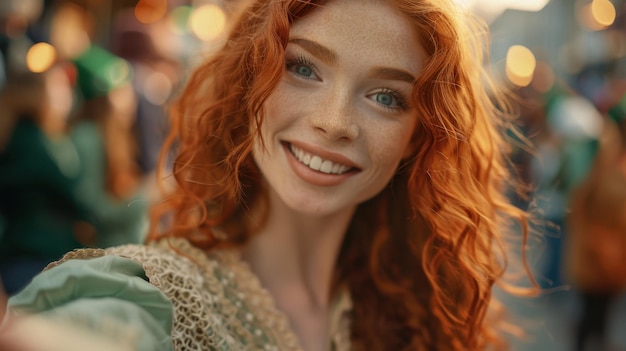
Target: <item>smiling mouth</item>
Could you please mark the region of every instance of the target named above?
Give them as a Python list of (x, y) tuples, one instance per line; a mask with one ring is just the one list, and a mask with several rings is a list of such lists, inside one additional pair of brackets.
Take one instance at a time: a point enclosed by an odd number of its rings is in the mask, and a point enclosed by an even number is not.
[(345, 174), (355, 169), (349, 166), (337, 163), (327, 160), (298, 148), (292, 144), (289, 144), (289, 149), (294, 157), (302, 164), (306, 166), (315, 171), (327, 174), (331, 174), (338, 175)]

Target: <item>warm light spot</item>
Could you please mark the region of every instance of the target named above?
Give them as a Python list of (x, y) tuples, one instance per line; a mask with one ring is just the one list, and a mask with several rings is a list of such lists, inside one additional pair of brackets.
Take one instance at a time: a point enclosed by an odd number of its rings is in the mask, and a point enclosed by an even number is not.
[(613, 4), (608, 0), (594, 0), (591, 4), (591, 13), (595, 21), (602, 26), (607, 27), (611, 25), (615, 21), (616, 15), (616, 10)]
[(31, 46), (26, 55), (26, 64), (28, 68), (31, 72), (39, 73), (44, 72), (50, 68), (54, 63), (56, 59), (56, 51), (54, 47), (47, 43), (41, 42)]
[(199, 7), (193, 11), (190, 17), (190, 22), (189, 22), (191, 29), (199, 39), (206, 41), (213, 40), (219, 37), (225, 31), (226, 17), (224, 11), (219, 6), (210, 4)]
[(454, 0), (455, 2), (464, 7), (477, 9), (486, 8), (493, 8), (495, 7), (501, 10), (510, 9), (537, 12), (543, 9), (550, 0)]
[(135, 15), (138, 21), (145, 24), (155, 23), (161, 19), (166, 15), (167, 11), (167, 0), (140, 0), (135, 7)]
[(578, 19), (581, 25), (586, 28), (590, 30), (595, 31), (603, 29), (603, 26), (598, 23), (593, 17), (591, 9), (591, 4), (587, 4), (579, 8), (577, 15), (578, 15)]
[(606, 29), (608, 26), (612, 25), (616, 17), (616, 11), (614, 5), (608, 0), (593, 0), (592, 2), (579, 8), (578, 13), (578, 18), (581, 25), (590, 30), (595, 31)]
[(549, 3), (549, 0), (453, 0), (463, 7), (473, 10), (489, 23), (499, 16), (508, 9), (520, 11), (539, 12)]
[(522, 76), (518, 75), (507, 66), (505, 72), (506, 76), (510, 82), (519, 87), (525, 87), (531, 84), (533, 77), (531, 76)]
[(154, 72), (146, 77), (143, 83), (143, 89), (146, 99), (150, 102), (155, 105), (161, 105), (167, 102), (167, 101), (170, 96), (173, 89), (173, 85), (169, 78), (163, 73), (159, 72)]
[(534, 55), (531, 50), (521, 45), (512, 45), (509, 49), (506, 56), (506, 76), (512, 83), (518, 86), (526, 86), (531, 83), (536, 66), (536, 60)]
[[(510, 9), (525, 11), (537, 12), (543, 9), (547, 4), (550, 0), (509, 0), (503, 2), (507, 4), (506, 6)], [(490, 0), (492, 1), (487, 1), (491, 6), (495, 5), (498, 1)]]
[(56, 12), (51, 23), (50, 36), (50, 41), (58, 51), (60, 56), (67, 58), (72, 58), (76, 57), (89, 47), (91, 43), (86, 26), (90, 20), (88, 14), (80, 7), (76, 5), (67, 3), (62, 5)]

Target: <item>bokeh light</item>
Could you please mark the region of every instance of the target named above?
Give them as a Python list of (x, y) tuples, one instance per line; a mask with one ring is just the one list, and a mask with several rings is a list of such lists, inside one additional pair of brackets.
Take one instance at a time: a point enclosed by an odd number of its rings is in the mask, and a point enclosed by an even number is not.
[(608, 0), (594, 0), (591, 4), (591, 12), (594, 19), (602, 26), (607, 27), (611, 25), (615, 20), (616, 14), (616, 10), (613, 4)]
[(68, 58), (73, 58), (77, 56), (90, 46), (91, 42), (86, 27), (91, 20), (85, 10), (78, 6), (70, 3), (67, 3), (60, 6), (55, 15), (51, 24), (50, 35), (50, 40), (61, 56)]
[(506, 76), (512, 83), (518, 86), (527, 86), (532, 82), (533, 76), (536, 66), (536, 59), (531, 50), (524, 46), (520, 45), (513, 45), (508, 49), (506, 57)]
[(142, 23), (147, 24), (154, 23), (165, 17), (167, 13), (167, 0), (140, 0), (135, 7), (135, 15), (138, 21)]
[(613, 24), (616, 18), (616, 10), (614, 5), (608, 0), (593, 0), (593, 1), (579, 8), (578, 13), (578, 18), (580, 23), (583, 27), (593, 31), (603, 30)]
[(190, 17), (189, 25), (193, 33), (201, 40), (208, 41), (216, 39), (225, 32), (226, 16), (223, 10), (219, 6), (211, 4), (198, 7), (194, 10)]
[(41, 42), (35, 44), (31, 46), (26, 55), (26, 65), (28, 69), (32, 72), (39, 73), (47, 71), (54, 63), (57, 56), (55, 48), (51, 45), (47, 43)]
[(171, 94), (173, 89), (173, 85), (171, 81), (164, 73), (158, 72), (154, 72), (146, 77), (143, 83), (143, 89), (146, 99), (155, 105), (161, 105), (166, 103)]

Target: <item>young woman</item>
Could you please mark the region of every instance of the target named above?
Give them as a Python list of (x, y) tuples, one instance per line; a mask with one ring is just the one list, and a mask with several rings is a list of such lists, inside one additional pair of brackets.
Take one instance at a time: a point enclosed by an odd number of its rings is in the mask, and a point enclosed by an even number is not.
[(194, 71), (172, 111), (173, 129), (164, 151), (175, 145), (174, 190), (155, 210), (148, 245), (76, 251), (52, 266), (9, 303), (13, 311), (45, 312), (63, 320), (77, 321), (118, 339), (134, 330), (138, 347), (148, 350), (480, 350), (496, 342), (495, 325), (488, 316), (492, 285), (503, 277), (504, 234), (512, 217), (525, 224), (525, 214), (509, 204), (503, 194), (509, 177), (506, 161), (504, 99), (484, 74), (479, 29), (448, 0), (376, 0), (348, 1), (258, 0), (242, 11), (223, 49)]

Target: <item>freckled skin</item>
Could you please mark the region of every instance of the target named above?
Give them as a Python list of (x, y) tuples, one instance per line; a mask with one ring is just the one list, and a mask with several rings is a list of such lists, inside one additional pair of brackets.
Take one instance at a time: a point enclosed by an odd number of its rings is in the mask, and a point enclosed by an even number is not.
[[(357, 2), (359, 4), (351, 4), (347, 1), (338, 1), (331, 5), (339, 10), (319, 19), (319, 25), (308, 26), (312, 37), (320, 36), (333, 37), (341, 31), (345, 40), (337, 38), (336, 42), (345, 48), (346, 53), (355, 53), (351, 57), (345, 56), (345, 61), (357, 62), (361, 58), (360, 54), (373, 55), (372, 47), (364, 47), (358, 43), (372, 42), (373, 34), (395, 44), (386, 46), (384, 50), (379, 50), (375, 53), (382, 59), (389, 61), (400, 59), (405, 61), (406, 65), (418, 71), (425, 55), (423, 49), (409, 44), (414, 44), (417, 39), (409, 22), (402, 13), (393, 8), (387, 7), (384, 0), (366, 0)], [(395, 24), (406, 27), (401, 30), (396, 26), (390, 26), (390, 22), (397, 20)], [(366, 26), (350, 26), (350, 22), (358, 22)], [(380, 8), (374, 11), (370, 10), (372, 6), (384, 6), (384, 9)], [(346, 31), (345, 27), (349, 26), (350, 30)], [(305, 26), (305, 23), (300, 23), (300, 26)], [(303, 22), (308, 22), (306, 18)]]
[[(372, 0), (331, 1), (322, 8), (294, 24), (290, 32), (290, 38), (305, 38), (336, 52), (338, 60), (335, 64), (328, 64), (296, 45), (289, 43), (285, 57), (304, 55), (316, 66), (316, 80), (301, 79), (287, 70), (282, 80), (265, 103), (266, 120), (261, 131), (266, 142), (267, 151), (256, 145), (253, 154), (270, 187), (287, 206), (299, 212), (314, 214), (330, 214), (353, 209), (360, 203), (379, 193), (390, 180), (407, 150), (417, 119), (415, 106), (399, 111), (392, 111), (381, 106), (372, 98), (384, 88), (393, 89), (409, 99), (412, 89), (411, 83), (372, 76), (373, 69), (381, 67), (401, 69), (417, 77), (425, 57), (424, 51), (407, 18), (384, 1)], [(361, 171), (337, 186), (320, 186), (307, 183), (295, 175), (288, 163), (281, 142), (301, 141), (343, 155), (358, 164)]]

